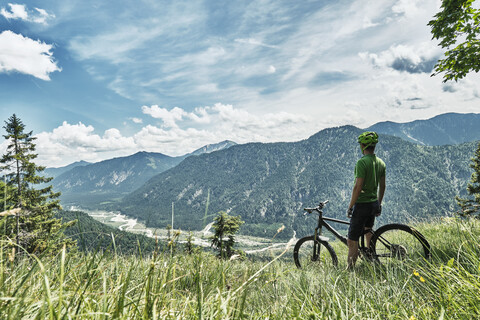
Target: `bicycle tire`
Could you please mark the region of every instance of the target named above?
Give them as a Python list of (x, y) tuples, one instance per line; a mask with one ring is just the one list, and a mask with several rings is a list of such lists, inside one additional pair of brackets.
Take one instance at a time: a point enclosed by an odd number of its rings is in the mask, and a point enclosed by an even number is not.
[(381, 227), (375, 231), (371, 241), (370, 248), (377, 260), (385, 262), (388, 260), (413, 260), (411, 261), (429, 259), (431, 255), (429, 244), (425, 237), (417, 230), (407, 225), (399, 224), (389, 224)]
[[(319, 252), (314, 256), (313, 250), (314, 240), (314, 236), (308, 236), (298, 240), (294, 248), (294, 252), (293, 254), (295, 263), (298, 268), (305, 268), (309, 265), (319, 265), (323, 263), (330, 263), (326, 253), (327, 251), (331, 259), (331, 263), (336, 267), (338, 263), (338, 259), (336, 254), (334, 250), (331, 245), (327, 242), (322, 240), (316, 239), (319, 248)], [(327, 250), (322, 250), (322, 246)]]

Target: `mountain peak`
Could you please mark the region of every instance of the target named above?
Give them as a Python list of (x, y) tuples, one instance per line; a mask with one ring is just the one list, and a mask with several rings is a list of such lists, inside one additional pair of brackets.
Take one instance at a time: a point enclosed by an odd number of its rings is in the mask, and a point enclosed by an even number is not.
[(188, 155), (188, 156), (193, 155), (198, 155), (206, 153), (210, 153), (212, 152), (221, 150), (226, 149), (237, 144), (237, 143), (234, 142), (229, 140), (225, 140), (218, 143), (212, 144), (208, 144), (196, 150), (189, 154)]
[(445, 113), (426, 120), (417, 120), (405, 123), (400, 123), (389, 121), (379, 122), (365, 129), (384, 134), (392, 135), (417, 144), (428, 145), (448, 145), (474, 141), (478, 140), (480, 136), (480, 114), (470, 113), (465, 114), (453, 113)]

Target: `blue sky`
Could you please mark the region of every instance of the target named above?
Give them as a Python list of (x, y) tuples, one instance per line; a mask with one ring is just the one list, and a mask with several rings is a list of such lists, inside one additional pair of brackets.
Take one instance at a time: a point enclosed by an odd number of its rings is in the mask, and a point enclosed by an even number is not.
[(294, 141), (304, 139), (323, 128), (348, 124), (364, 127), (385, 120), (400, 122), (429, 118), (445, 112), (480, 112), (480, 83), (478, 74), (471, 74), (462, 81), (444, 84), (440, 76), (430, 77), (432, 68), (442, 52), (432, 40), (427, 23), (439, 9), (440, 2), (435, 0), (269, 1), (152, 1), (95, 1), (44, 0), (14, 2), (0, 1), (0, 119), (5, 120), (15, 112), (37, 136), (38, 163), (49, 166), (61, 166), (78, 160), (97, 161), (143, 150), (180, 156), (206, 144), (228, 139), (241, 143), (252, 142)]

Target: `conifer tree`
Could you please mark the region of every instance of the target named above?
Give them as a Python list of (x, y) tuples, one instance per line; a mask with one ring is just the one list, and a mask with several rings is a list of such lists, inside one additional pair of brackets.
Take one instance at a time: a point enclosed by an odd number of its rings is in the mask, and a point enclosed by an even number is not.
[(22, 209), (15, 217), (15, 226), (8, 229), (12, 233), (4, 235), (15, 239), (17, 245), (25, 249), (29, 252), (42, 252), (48, 249), (55, 249), (64, 244), (70, 245), (74, 243), (64, 236), (62, 230), (72, 223), (64, 224), (58, 219), (54, 218), (54, 211), (61, 208), (58, 198), (61, 193), (54, 193), (51, 186), (34, 189), (34, 185), (47, 183), (53, 179), (37, 175), (46, 167), (38, 166), (32, 161), (38, 156), (34, 153), (36, 145), (33, 143), (36, 138), (32, 136), (32, 131), (26, 133), (24, 124), (14, 113), (5, 123), (4, 129), (8, 132), (4, 137), (8, 142), (6, 152), (0, 160), (1, 168), (6, 174), (6, 182), (13, 192), (9, 199), (9, 206)]
[(244, 222), (240, 218), (239, 216), (231, 216), (222, 210), (214, 219), (213, 230), (214, 228), (215, 232), (212, 238), (211, 246), (215, 248), (219, 252), (218, 256), (221, 258), (226, 259), (230, 258), (235, 252), (233, 248), (235, 243), (235, 235), (238, 231), (240, 227)]
[(467, 187), (467, 191), (469, 195), (473, 196), (473, 199), (463, 199), (457, 196), (456, 198), (457, 202), (462, 209), (461, 215), (466, 216), (472, 216), (476, 215), (478, 219), (480, 216), (478, 213), (480, 213), (480, 142), (479, 142), (474, 156), (471, 161), (470, 167), (474, 169), (474, 171), (472, 174), (470, 182)]

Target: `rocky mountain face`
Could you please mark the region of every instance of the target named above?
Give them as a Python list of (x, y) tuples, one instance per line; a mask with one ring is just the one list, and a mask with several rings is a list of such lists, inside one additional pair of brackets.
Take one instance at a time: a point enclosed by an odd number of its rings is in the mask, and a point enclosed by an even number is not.
[(228, 140), (226, 140), (216, 144), (210, 144), (206, 145), (201, 148), (198, 149), (193, 152), (188, 154), (184, 157), (192, 155), (200, 155), (205, 153), (209, 153), (222, 150), (227, 149), (232, 146), (236, 145), (236, 143), (232, 141)]

